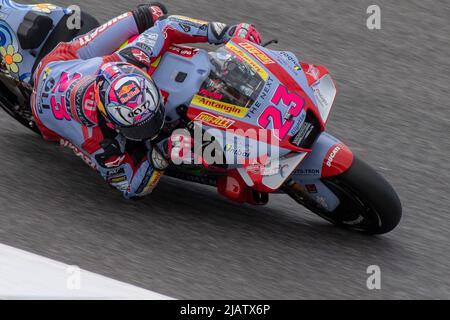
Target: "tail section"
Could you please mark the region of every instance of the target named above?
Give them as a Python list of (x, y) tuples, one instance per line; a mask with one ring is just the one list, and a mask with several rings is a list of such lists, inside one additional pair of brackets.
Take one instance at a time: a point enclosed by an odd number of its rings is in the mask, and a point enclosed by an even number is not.
[(5, 72), (22, 82), (29, 82), (32, 77), (32, 70), (39, 52), (54, 27), (61, 19), (66, 14), (65, 9), (49, 4), (43, 4), (23, 5), (10, 0), (0, 0), (1, 5), (0, 10), (0, 49), (1, 71)]

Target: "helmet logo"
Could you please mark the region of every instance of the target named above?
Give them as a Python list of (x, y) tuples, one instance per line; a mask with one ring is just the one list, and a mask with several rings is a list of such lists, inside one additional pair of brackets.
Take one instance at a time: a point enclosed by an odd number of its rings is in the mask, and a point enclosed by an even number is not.
[(140, 89), (137, 85), (135, 81), (129, 80), (126, 83), (121, 86), (120, 82), (116, 85), (119, 87), (117, 91), (118, 93), (118, 98), (120, 102), (120, 103), (125, 104), (129, 103), (131, 101), (139, 95), (141, 94), (141, 90)]
[(117, 121), (123, 125), (129, 126), (144, 120), (152, 114), (148, 114), (150, 103), (145, 98), (145, 84), (144, 80), (140, 85), (137, 79), (125, 77), (118, 81), (114, 86), (115, 90), (114, 91), (117, 98), (117, 103), (112, 103), (110, 112), (114, 115)]
[(148, 106), (149, 104), (147, 103), (145, 103), (131, 111), (130, 114), (131, 117), (137, 117), (141, 115), (148, 110), (149, 110)]

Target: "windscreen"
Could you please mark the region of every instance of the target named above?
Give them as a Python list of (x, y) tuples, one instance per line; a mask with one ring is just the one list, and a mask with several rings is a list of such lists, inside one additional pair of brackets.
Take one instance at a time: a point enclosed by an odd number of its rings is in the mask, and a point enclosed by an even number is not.
[(264, 81), (252, 68), (252, 67), (240, 58), (236, 56), (223, 47), (214, 52), (209, 53), (212, 67), (209, 77), (204, 82), (199, 92), (199, 95), (223, 102), (243, 107), (250, 108), (258, 97), (264, 85)]

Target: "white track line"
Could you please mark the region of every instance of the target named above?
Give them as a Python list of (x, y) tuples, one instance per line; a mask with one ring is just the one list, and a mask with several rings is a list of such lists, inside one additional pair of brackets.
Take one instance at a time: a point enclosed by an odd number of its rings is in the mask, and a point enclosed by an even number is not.
[(68, 265), (21, 250), (8, 246), (0, 244), (0, 299), (106, 299), (110, 300), (123, 299), (127, 300), (131, 299), (142, 300), (162, 300), (173, 299), (166, 296), (134, 286), (83, 270), (68, 266)]

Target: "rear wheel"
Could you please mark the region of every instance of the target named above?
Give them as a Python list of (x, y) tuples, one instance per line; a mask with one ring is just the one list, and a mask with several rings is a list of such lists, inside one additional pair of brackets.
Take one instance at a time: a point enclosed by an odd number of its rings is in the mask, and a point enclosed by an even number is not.
[(31, 89), (26, 87), (20, 82), (0, 72), (0, 107), (8, 114), (24, 126), (38, 134), (40, 134), (40, 130), (36, 127), (29, 102), (30, 101)]
[(344, 173), (335, 177), (323, 179), (322, 182), (340, 199), (340, 204), (334, 211), (330, 212), (309, 201), (304, 201), (301, 203), (323, 218), (339, 226), (373, 235), (378, 234), (383, 234), (391, 231), (399, 224), (402, 214), (402, 210), (401, 203), (398, 196), (392, 187), (384, 178), (368, 165), (355, 157), (352, 166)]

